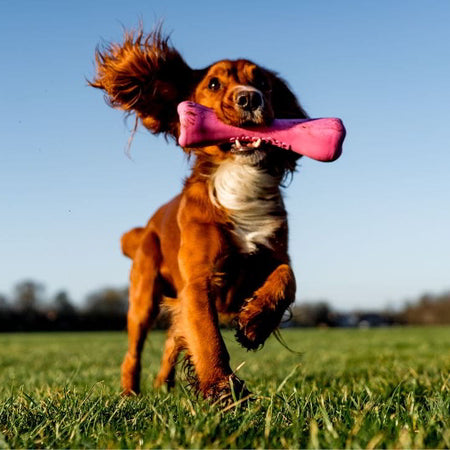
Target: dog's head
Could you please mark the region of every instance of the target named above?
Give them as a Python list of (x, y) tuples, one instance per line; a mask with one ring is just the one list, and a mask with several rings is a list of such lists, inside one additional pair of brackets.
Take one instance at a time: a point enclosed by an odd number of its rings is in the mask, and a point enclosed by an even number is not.
[[(244, 59), (219, 61), (204, 69), (198, 70), (191, 69), (178, 52), (170, 46), (167, 39), (158, 31), (145, 35), (141, 33), (126, 33), (123, 44), (112, 44), (106, 48), (96, 52), (96, 76), (90, 84), (105, 91), (107, 100), (111, 106), (119, 108), (131, 114), (135, 114), (145, 127), (155, 134), (162, 133), (177, 139), (179, 134), (179, 120), (176, 107), (181, 101), (190, 100), (213, 109), (220, 120), (230, 125), (250, 127), (270, 125), (274, 118), (307, 118), (306, 114), (285, 82), (274, 73), (250, 61)], [(220, 160), (259, 153), (258, 157), (252, 159), (259, 160), (267, 154), (269, 149), (254, 148), (250, 143), (238, 143), (238, 148), (234, 145), (228, 144), (211, 146), (196, 150), (197, 155)], [(286, 165), (289, 169), (299, 156), (284, 152), (283, 160), (292, 160)]]

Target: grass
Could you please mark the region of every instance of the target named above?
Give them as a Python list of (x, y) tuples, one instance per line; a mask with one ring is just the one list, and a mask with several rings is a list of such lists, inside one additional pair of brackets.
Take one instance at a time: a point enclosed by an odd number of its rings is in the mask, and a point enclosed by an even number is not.
[(164, 332), (151, 332), (145, 351), (142, 396), (122, 399), (119, 394), (119, 368), (126, 346), (126, 333), (44, 334), (0, 334), (0, 448), (162, 448), (450, 448), (449, 415), (450, 327), (355, 330), (316, 329), (312, 330), (284, 330), (283, 335), (289, 346), (302, 352), (302, 356), (288, 352), (272, 337), (260, 352), (250, 353), (239, 348), (229, 331), (224, 336), (231, 353), (233, 368), (245, 363), (239, 371), (257, 397), (248, 407), (227, 411), (196, 398), (179, 383), (172, 393), (152, 390), (151, 384), (158, 368)]

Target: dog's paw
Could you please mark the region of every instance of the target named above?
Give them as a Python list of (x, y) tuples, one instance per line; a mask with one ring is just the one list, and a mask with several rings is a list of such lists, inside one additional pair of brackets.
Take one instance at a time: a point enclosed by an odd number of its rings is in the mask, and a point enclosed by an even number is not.
[(262, 346), (271, 333), (277, 328), (281, 321), (284, 312), (289, 304), (283, 302), (277, 303), (274, 308), (273, 304), (260, 297), (253, 297), (246, 302), (239, 313), (236, 324), (236, 338), (241, 345), (250, 350), (255, 350)]
[(121, 377), (122, 395), (129, 396), (136, 395), (140, 393), (140, 363), (138, 359), (133, 357), (128, 353), (127, 353), (121, 367)]
[(247, 388), (245, 382), (240, 379), (235, 375), (231, 375), (226, 379), (208, 386), (203, 389), (202, 388), (203, 396), (214, 403), (219, 404), (224, 406), (236, 404), (236, 405), (245, 403), (251, 396), (251, 392)]

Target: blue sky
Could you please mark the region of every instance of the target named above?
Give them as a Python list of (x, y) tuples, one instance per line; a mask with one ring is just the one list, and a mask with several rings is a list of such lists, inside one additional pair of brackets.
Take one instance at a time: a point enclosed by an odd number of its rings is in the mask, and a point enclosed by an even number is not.
[(86, 86), (86, 78), (92, 77), (95, 46), (103, 41), (121, 41), (122, 29), (136, 26), (141, 19), (148, 30), (162, 17), (175, 45), (192, 67), (201, 68), (219, 59), (245, 57), (282, 74), (312, 117), (338, 116), (344, 120), (348, 133), (342, 158), (330, 165), (304, 159), (285, 195), (290, 221), (290, 246), (294, 270), (298, 280), (300, 301), (327, 300), (337, 308), (397, 306), (425, 291), (440, 292), (450, 288), (450, 30), (450, 1), (288, 1), (284, 2), (138, 1), (0, 1), (0, 49), (2, 57), (0, 76), (0, 115), (2, 130), (0, 144), (0, 292), (9, 295), (14, 284), (27, 277), (45, 283), (49, 295), (66, 288), (74, 300), (81, 302), (86, 294), (103, 286), (124, 286), (128, 281), (129, 261), (119, 253), (119, 236), (131, 227), (144, 224), (156, 208), (178, 192), (189, 165), (178, 147), (141, 129), (134, 140), (130, 159), (124, 154), (132, 123), (125, 123), (121, 113), (106, 106), (100, 92)]

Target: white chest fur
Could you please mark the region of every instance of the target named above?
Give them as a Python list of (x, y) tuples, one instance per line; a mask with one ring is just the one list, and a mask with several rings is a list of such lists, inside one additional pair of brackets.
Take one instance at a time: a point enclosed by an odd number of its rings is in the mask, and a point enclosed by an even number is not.
[(270, 247), (270, 239), (276, 231), (286, 220), (286, 215), (279, 187), (279, 178), (274, 177), (258, 167), (237, 161), (229, 161), (220, 165), (214, 173), (210, 187), (210, 196), (212, 201), (226, 210), (234, 226), (234, 233), (243, 253), (251, 253), (256, 250), (258, 244)]

